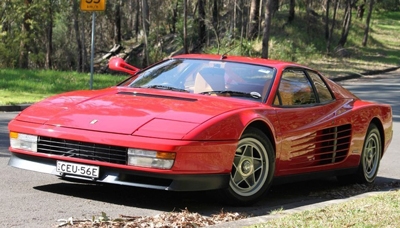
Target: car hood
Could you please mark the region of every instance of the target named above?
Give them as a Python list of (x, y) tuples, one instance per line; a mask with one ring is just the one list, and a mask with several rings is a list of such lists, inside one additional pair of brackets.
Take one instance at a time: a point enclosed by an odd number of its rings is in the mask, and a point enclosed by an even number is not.
[(67, 93), (52, 97), (31, 106), (23, 111), (17, 118), (17, 120), (55, 126), (78, 129), (124, 134), (132, 134), (146, 136), (156, 136), (152, 133), (159, 132), (163, 132), (163, 128), (169, 134), (177, 134), (182, 136), (202, 123), (213, 117), (229, 111), (251, 106), (257, 106), (256, 102), (234, 99), (215, 97), (204, 95), (192, 94), (150, 89), (131, 89), (114, 87), (114, 88), (96, 91), (79, 91)]

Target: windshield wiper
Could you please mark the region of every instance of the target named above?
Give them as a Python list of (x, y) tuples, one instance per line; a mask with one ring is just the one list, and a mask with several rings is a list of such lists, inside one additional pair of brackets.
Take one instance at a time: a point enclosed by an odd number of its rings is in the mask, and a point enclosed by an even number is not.
[(190, 92), (187, 90), (183, 89), (170, 86), (162, 85), (152, 85), (148, 86), (141, 87), (143, 88), (151, 88), (160, 89), (169, 90), (183, 92)]
[(207, 95), (216, 94), (228, 94), (232, 96), (246, 97), (250, 97), (256, 99), (260, 99), (261, 97), (260, 93), (256, 92), (249, 92), (251, 93), (235, 91), (226, 90), (224, 91), (209, 91), (199, 93), (201, 94), (209, 94)]

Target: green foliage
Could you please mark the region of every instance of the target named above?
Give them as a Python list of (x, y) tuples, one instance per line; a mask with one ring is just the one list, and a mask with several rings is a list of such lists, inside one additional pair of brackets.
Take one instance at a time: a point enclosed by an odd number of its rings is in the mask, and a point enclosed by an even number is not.
[(400, 1), (398, 0), (377, 0), (376, 2), (375, 9), (377, 9), (379, 11), (383, 10), (388, 11), (398, 11), (400, 8)]
[[(84, 73), (37, 70), (22, 70), (0, 69), (0, 104), (32, 103), (52, 95), (68, 91), (89, 89), (90, 75)], [(126, 77), (96, 74), (93, 78), (93, 85), (94, 89), (99, 89), (115, 85)]]
[[(73, 1), (37, 0), (28, 5), (22, 0), (13, 0), (0, 3), (5, 9), (1, 10), (0, 45), (0, 67), (7, 68), (17, 68), (19, 64), (21, 43), (29, 43), (29, 68), (34, 69), (41, 69), (45, 67), (47, 36), (47, 30), (53, 14), (53, 36), (52, 41), (53, 47), (52, 60), (54, 64), (53, 69), (66, 70), (76, 70), (79, 63), (78, 56), (82, 56), (83, 65), (82, 69), (89, 70), (91, 31), (91, 13), (83, 12), (73, 8)], [(331, 56), (339, 58), (344, 56), (337, 55), (335, 49), (341, 33), (341, 23), (343, 15), (343, 9), (339, 7), (330, 49), (326, 50), (324, 11), (320, 4), (311, 4), (313, 13), (306, 14), (304, 2), (296, 2), (296, 12), (294, 21), (288, 24), (288, 4), (280, 5), (280, 9), (274, 15), (270, 34), (269, 53), (270, 58), (307, 63), (310, 59)], [(252, 56), (259, 57), (262, 50), (261, 35), (255, 40), (249, 40), (245, 38), (245, 30), (242, 35), (239, 21), (244, 18), (248, 12), (249, 1), (239, 7), (242, 9), (237, 12), (236, 25), (232, 24), (233, 14), (233, 9), (231, 5), (221, 4), (219, 28), (215, 29), (211, 22), (213, 1), (206, 1), (206, 25), (207, 43), (201, 50), (198, 44), (198, 15), (197, 1), (188, 1), (187, 40), (189, 49), (197, 52)], [(183, 49), (183, 2), (179, 0), (167, 0), (163, 1), (149, 1), (151, 17), (148, 52), (149, 64), (156, 62), (163, 58)], [(399, 30), (398, 22), (400, 15), (398, 11), (389, 12), (383, 10), (399, 8), (399, 0), (378, 0), (375, 6), (379, 13), (373, 14), (367, 48), (361, 46), (366, 21), (357, 20), (354, 13), (352, 24), (345, 50), (352, 58), (364, 58), (371, 51), (377, 52), (377, 48), (385, 47), (383, 55), (390, 57), (378, 61), (389, 61), (392, 65), (397, 59), (397, 54), (389, 49), (396, 45), (396, 40), (379, 40), (380, 30)], [(96, 29), (95, 46), (96, 58), (101, 56), (108, 52), (114, 44), (115, 13), (117, 9), (117, 2), (107, 2), (107, 12), (96, 12)], [(132, 28), (138, 8), (135, 1), (123, 1), (121, 11), (123, 37), (127, 40), (133, 40), (133, 31), (126, 31)], [(130, 57), (129, 62), (139, 67), (143, 66), (143, 54), (140, 50), (136, 50)], [(31, 33), (21, 32), (23, 21), (28, 12)], [(141, 34), (136, 34), (139, 39), (134, 43), (143, 42)], [(172, 20), (175, 9), (177, 14), (176, 23)], [(174, 23), (176, 27), (176, 34), (171, 34)], [(79, 27), (79, 34), (75, 34), (75, 26)], [(78, 43), (83, 49), (78, 54)], [(139, 29), (141, 29), (141, 18), (139, 18)], [(386, 29), (382, 26), (391, 26)]]

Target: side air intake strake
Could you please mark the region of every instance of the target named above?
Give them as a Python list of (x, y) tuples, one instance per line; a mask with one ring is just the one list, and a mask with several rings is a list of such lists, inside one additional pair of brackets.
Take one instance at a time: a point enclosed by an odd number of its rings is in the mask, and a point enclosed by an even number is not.
[(347, 157), (349, 150), (351, 139), (351, 125), (349, 124), (328, 128), (321, 130), (292, 141), (291, 148), (292, 153), (290, 154), (291, 166), (298, 167), (316, 166), (320, 165), (337, 163), (343, 161)]

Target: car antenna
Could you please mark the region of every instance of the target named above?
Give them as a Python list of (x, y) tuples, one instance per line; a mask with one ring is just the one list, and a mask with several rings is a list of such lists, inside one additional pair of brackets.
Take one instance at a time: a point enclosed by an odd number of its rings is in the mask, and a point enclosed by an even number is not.
[(232, 48), (227, 51), (221, 55), (220, 60), (226, 59), (227, 58), (227, 54), (238, 47), (239, 46), (236, 46)]

